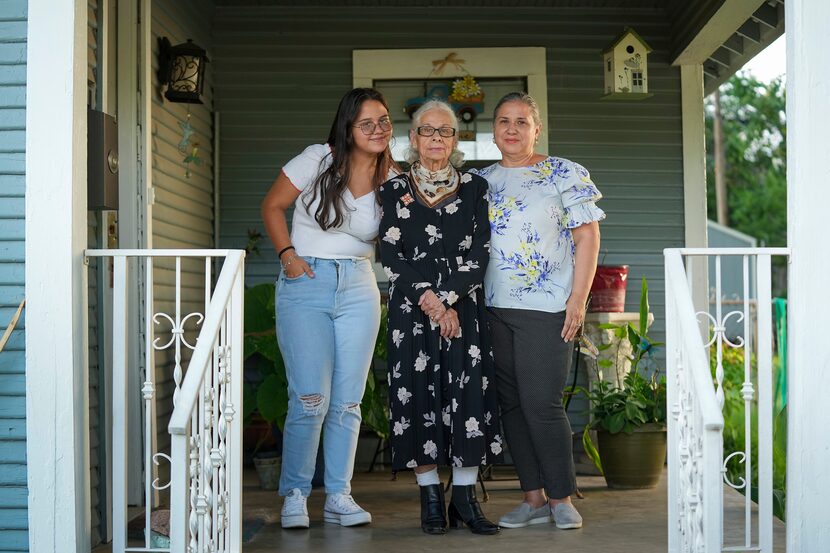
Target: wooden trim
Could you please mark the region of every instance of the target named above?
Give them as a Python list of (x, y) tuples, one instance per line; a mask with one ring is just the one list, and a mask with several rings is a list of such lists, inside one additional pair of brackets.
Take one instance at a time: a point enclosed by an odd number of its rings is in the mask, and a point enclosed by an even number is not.
[(87, 42), (88, 6), (86, 0), (29, 0), (27, 56), (25, 274), (27, 295), (26, 342), (26, 407), (29, 508), (29, 546), (32, 553), (63, 551), (89, 552), (90, 548), (90, 519), (87, 312), (87, 271), (83, 254), (87, 239), (87, 151)]
[[(542, 124), (538, 149), (547, 156), (549, 149), (549, 140), (548, 129), (549, 123), (548, 112), (546, 51), (544, 47), (506, 47), (504, 48), (457, 48), (397, 50), (354, 50), (353, 55), (353, 87), (372, 87), (376, 79), (418, 79), (426, 77), (432, 67), (433, 60), (445, 58), (450, 52), (455, 52), (459, 58), (464, 60), (464, 66), (474, 77), (519, 77), (527, 79), (528, 93), (538, 102)], [(438, 78), (464, 77), (465, 73), (458, 68), (448, 64)]]
[[(111, 260), (102, 260), (97, 266), (98, 290), (98, 300), (99, 376), (99, 465), (100, 469), (99, 494), (103, 505), (99, 504), (99, 508), (102, 512), (100, 531), (102, 543), (109, 543), (112, 539), (112, 464), (110, 460), (112, 456), (112, 375), (107, 368), (112, 366), (112, 310), (113, 302), (110, 269)], [(117, 96), (116, 66), (117, 42), (117, 19), (116, 0), (100, 0), (99, 38), (98, 49), (101, 102), (100, 110), (111, 115), (115, 109)], [(109, 247), (110, 227), (110, 218), (117, 220), (117, 214), (105, 211), (99, 215), (98, 242), (103, 247)]]
[[(144, 57), (139, 55), (139, 34), (146, 25), (139, 22), (140, 0), (122, 0), (118, 2), (117, 26), (117, 111), (119, 139), (119, 196), (121, 200), (118, 215), (118, 248), (142, 248), (149, 233), (146, 223), (147, 215), (142, 198), (146, 198), (142, 183), (143, 129), (148, 129), (144, 118), (140, 116), (138, 106), (139, 72), (137, 68)], [(140, 351), (139, 329), (143, 329), (140, 296), (137, 290), (128, 295), (127, 311), (130, 317), (128, 327), (133, 330), (127, 342), (127, 357), (130, 370), (130, 386), (140, 389), (139, 371), (144, 361)], [(141, 417), (143, 402), (136, 396), (128, 397), (129, 458), (142, 459)], [(143, 501), (143, 490), (140, 476), (142, 468), (138, 462), (129, 466), (133, 477), (126, 482), (128, 500), (135, 505)], [(137, 283), (141, 277), (138, 263), (130, 263), (127, 268), (131, 282)], [(120, 484), (112, 480), (113, 493)], [(119, 515), (113, 511), (113, 520)]]
[[(155, 201), (155, 193), (153, 185), (153, 127), (152, 112), (153, 104), (152, 95), (156, 93), (153, 87), (153, 67), (152, 0), (138, 0), (140, 13), (139, 42), (139, 73), (140, 77), (139, 88), (139, 124), (141, 129), (140, 138), (141, 149), (140, 156), (140, 170), (142, 178), (139, 186), (143, 189), (144, 207), (144, 243), (141, 247), (151, 249), (153, 245), (153, 205)], [(152, 286), (149, 282), (145, 285)]]
[(764, 0), (726, 0), (713, 16), (691, 40), (689, 44), (679, 53), (671, 65), (688, 65), (701, 64), (726, 41), (749, 19), (757, 8), (762, 4)]

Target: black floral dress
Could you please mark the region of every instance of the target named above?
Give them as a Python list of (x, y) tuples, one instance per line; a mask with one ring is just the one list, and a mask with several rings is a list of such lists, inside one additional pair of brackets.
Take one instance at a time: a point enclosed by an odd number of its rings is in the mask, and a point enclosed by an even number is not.
[[(400, 175), (385, 183), (380, 189), (383, 211), (379, 235), (381, 259), (390, 282), (389, 302), (388, 351), (392, 435), (393, 469), (400, 470), (420, 465), (439, 464), (468, 467), (498, 461), (502, 450), (494, 372), (483, 291), (483, 280), (489, 258), (490, 225), (488, 221), (487, 182), (477, 175), (462, 173), (455, 199), (432, 209), (418, 202), (407, 175)], [(428, 287), (432, 289), (447, 307), (453, 307), (458, 313), (462, 336), (452, 339), (441, 338), (438, 325), (431, 322), (418, 305), (418, 299)]]

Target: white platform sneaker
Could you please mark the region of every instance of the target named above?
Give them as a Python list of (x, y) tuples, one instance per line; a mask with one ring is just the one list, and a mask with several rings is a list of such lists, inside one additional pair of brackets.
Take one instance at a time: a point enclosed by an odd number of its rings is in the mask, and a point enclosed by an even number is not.
[(354, 500), (351, 495), (345, 494), (331, 494), (327, 496), (324, 508), (324, 518), (325, 522), (340, 524), (342, 526), (354, 526), (371, 523), (372, 519), (371, 514), (359, 506)]
[(310, 523), (306, 504), (307, 498), (304, 496), (299, 488), (293, 488), (285, 498), (281, 512), (281, 524), (282, 528), (309, 528)]

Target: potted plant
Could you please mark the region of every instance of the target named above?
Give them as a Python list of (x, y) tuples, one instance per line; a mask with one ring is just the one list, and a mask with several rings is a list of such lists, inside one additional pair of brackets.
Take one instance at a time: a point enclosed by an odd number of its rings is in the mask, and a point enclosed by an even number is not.
[[(587, 397), (590, 405), (591, 421), (583, 433), (583, 442), (586, 451), (603, 473), (610, 488), (642, 488), (655, 486), (660, 478), (666, 455), (666, 379), (659, 374), (654, 355), (656, 348), (662, 345), (654, 342), (648, 335), (649, 313), (647, 280), (643, 279), (641, 295), (638, 327), (628, 324), (603, 324), (601, 328), (612, 330), (615, 338), (612, 343), (599, 346), (599, 350), (616, 349), (611, 357), (597, 361), (598, 380), (588, 389), (580, 389)], [(614, 382), (602, 379), (599, 369), (613, 370), (618, 377)], [(596, 430), (597, 442), (595, 447), (590, 432)], [(630, 372), (623, 376), (624, 366), (630, 362)]]

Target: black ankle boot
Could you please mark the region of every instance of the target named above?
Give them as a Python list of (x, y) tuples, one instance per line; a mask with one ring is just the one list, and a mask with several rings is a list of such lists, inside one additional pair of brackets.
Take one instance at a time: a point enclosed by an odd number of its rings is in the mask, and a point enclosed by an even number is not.
[(421, 527), (424, 532), (428, 534), (444, 534), (447, 530), (447, 524), (443, 489), (440, 484), (432, 484), (434, 485), (420, 486), (421, 512)]
[(449, 523), (452, 528), (460, 528), (462, 522), (468, 526), (473, 533), (478, 534), (490, 535), (498, 533), (499, 529), (498, 525), (486, 519), (482, 512), (476, 497), (474, 485), (462, 486), (453, 485), (452, 490), (452, 496), (450, 505), (448, 511)]

